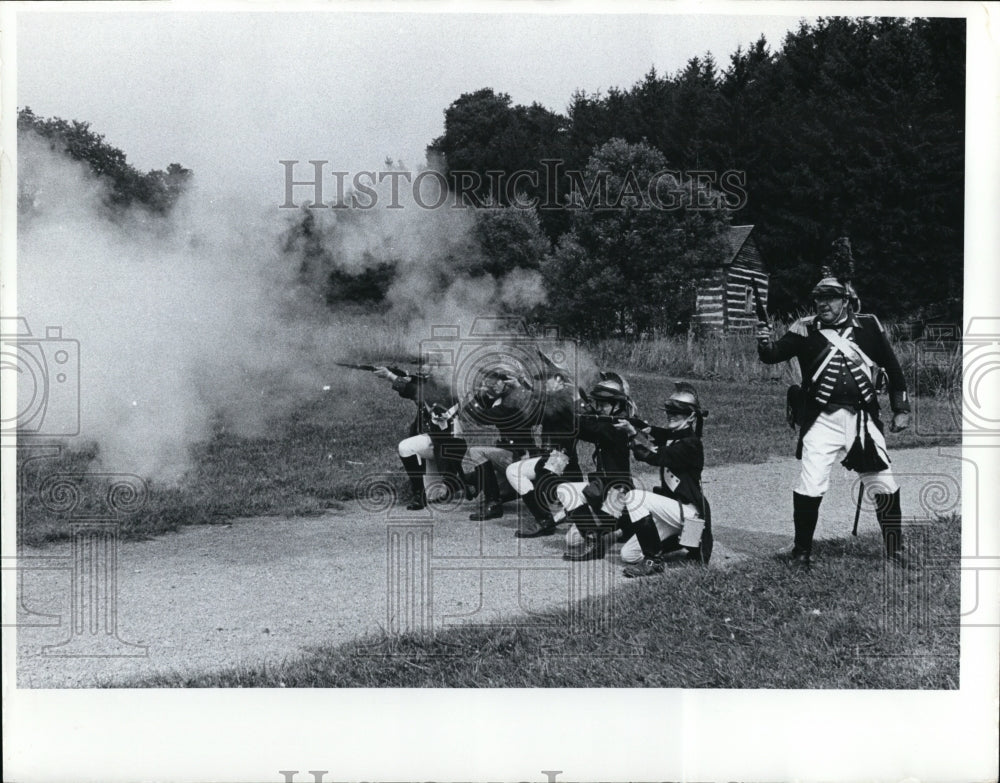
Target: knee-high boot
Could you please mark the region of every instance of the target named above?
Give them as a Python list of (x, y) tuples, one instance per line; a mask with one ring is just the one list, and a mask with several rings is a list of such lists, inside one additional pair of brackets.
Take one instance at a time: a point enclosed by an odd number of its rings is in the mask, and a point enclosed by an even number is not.
[(822, 496), (816, 497), (793, 493), (793, 521), (795, 533), (793, 549), (790, 556), (791, 560), (808, 566), (810, 564), (813, 539), (818, 520), (819, 507), (822, 501)]
[(875, 494), (876, 514), (882, 533), (887, 559), (904, 568), (908, 567), (908, 562), (903, 552), (902, 515), (900, 501), (900, 492), (898, 488), (893, 494)]
[(519, 538), (531, 538), (550, 535), (555, 532), (556, 526), (552, 517), (539, 498), (536, 488), (521, 496), (521, 498), (531, 514), (532, 520), (521, 518), (519, 528), (514, 534)]
[(500, 501), (500, 491), (494, 467), (489, 461), (476, 466), (475, 474), (476, 484), (479, 488), (482, 497), (480, 510), (469, 515), (471, 521), (480, 521), (503, 517), (503, 507)]
[(419, 457), (415, 456), (401, 457), (401, 461), (410, 483), (413, 495), (413, 498), (407, 506), (407, 510), (418, 510), (426, 507), (426, 496), (424, 486), (424, 475), (425, 469)]

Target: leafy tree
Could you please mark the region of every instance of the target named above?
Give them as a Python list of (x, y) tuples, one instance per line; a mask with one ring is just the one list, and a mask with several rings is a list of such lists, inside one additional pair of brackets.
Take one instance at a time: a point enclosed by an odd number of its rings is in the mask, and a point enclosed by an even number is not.
[(561, 238), (555, 251), (542, 265), (550, 302), (545, 314), (572, 334), (584, 337), (601, 337), (613, 332), (626, 337), (672, 326), (689, 315), (694, 285), (720, 263), (726, 251), (724, 234), (727, 224), (725, 211), (714, 202), (715, 195), (691, 182), (660, 175), (669, 168), (663, 155), (646, 143), (632, 144), (616, 138), (596, 149), (585, 170), (584, 185), (588, 188), (600, 187), (599, 182), (606, 182), (606, 196), (601, 196), (601, 202), (587, 207), (581, 194), (576, 195), (571, 230)]
[(89, 122), (67, 121), (57, 117), (43, 118), (36, 116), (28, 106), (18, 111), (18, 134), (33, 132), (49, 142), (50, 148), (88, 165), (92, 172), (108, 184), (106, 205), (113, 208), (121, 208), (136, 204), (141, 205), (153, 212), (162, 214), (169, 211), (189, 184), (192, 172), (177, 163), (171, 163), (166, 171), (154, 170), (143, 173), (127, 163), (125, 153), (104, 141), (104, 136), (91, 131)]

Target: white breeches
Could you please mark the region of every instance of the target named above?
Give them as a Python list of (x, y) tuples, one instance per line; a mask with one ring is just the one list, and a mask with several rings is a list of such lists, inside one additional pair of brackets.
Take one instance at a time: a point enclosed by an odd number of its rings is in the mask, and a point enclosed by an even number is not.
[[(676, 535), (680, 535), (680, 544), (685, 547), (699, 547), (705, 523), (698, 510), (692, 504), (682, 504), (675, 500), (649, 491), (635, 490), (626, 495), (626, 506), (633, 523), (648, 515), (652, 517), (661, 541)], [(624, 562), (630, 563), (641, 562), (644, 558), (638, 539), (634, 535), (622, 546), (621, 557)]]
[[(857, 432), (858, 418), (862, 414), (840, 408), (832, 413), (821, 413), (803, 438), (800, 478), (795, 492), (801, 495), (821, 498), (828, 490), (830, 473), (835, 463), (843, 458), (854, 442)], [(881, 471), (859, 474), (867, 486), (877, 487), (886, 494), (894, 493), (898, 488), (890, 467)], [(879, 454), (887, 464), (891, 464), (883, 435), (869, 417), (867, 417), (866, 435), (872, 440)]]

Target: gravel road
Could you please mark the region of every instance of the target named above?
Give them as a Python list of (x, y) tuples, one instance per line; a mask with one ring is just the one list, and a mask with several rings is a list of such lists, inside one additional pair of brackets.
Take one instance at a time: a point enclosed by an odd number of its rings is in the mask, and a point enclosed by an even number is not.
[[(20, 550), (18, 566), (17, 686), (38, 688), (91, 687), (100, 682), (120, 683), (159, 672), (189, 673), (292, 659), (311, 646), (343, 642), (382, 630), (443, 628), (458, 623), (516, 622), (520, 617), (618, 587), (628, 589), (617, 555), (609, 555), (604, 566), (564, 563), (562, 535), (523, 541), (513, 538), (518, 506), (508, 503), (506, 517), (484, 523), (468, 522), (469, 505), (428, 513), (374, 511), (352, 502), (343, 510), (312, 518), (261, 518), (238, 520), (223, 526), (193, 526), (149, 542), (121, 542), (107, 570), (85, 570), (70, 544)], [(768, 555), (791, 544), (791, 491), (799, 469), (794, 458), (753, 465), (732, 465), (706, 470), (705, 490), (712, 503), (717, 543), (711, 567), (724, 568), (744, 558)], [(900, 450), (893, 454), (906, 516), (920, 517), (960, 510), (961, 462), (958, 447)], [(817, 537), (848, 537), (854, 515), (854, 475), (837, 469), (821, 512)], [(863, 510), (861, 530), (876, 530), (873, 512)], [(75, 627), (74, 616), (86, 621)]]

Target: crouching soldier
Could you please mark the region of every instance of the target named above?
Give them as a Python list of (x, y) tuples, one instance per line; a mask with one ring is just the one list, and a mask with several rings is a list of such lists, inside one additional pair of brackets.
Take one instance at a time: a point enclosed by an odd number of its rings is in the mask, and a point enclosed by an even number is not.
[(780, 340), (772, 342), (770, 329), (761, 323), (757, 332), (759, 357), (766, 365), (797, 358), (803, 379), (796, 420), (800, 427), (796, 456), (801, 462), (800, 480), (793, 493), (794, 548), (786, 556), (794, 563), (808, 568), (820, 504), (828, 488), (830, 472), (837, 458), (847, 453), (841, 464), (859, 473), (864, 483), (881, 490), (875, 494), (877, 518), (883, 534), (886, 558), (905, 569), (907, 564), (902, 548), (900, 493), (890, 467), (876, 391), (882, 369), (887, 373), (893, 417), (889, 430), (895, 433), (909, 426), (909, 405), (903, 372), (876, 316), (856, 313), (859, 303), (851, 287), (835, 277), (825, 277), (811, 291), (817, 314), (797, 320)]
[(577, 410), (578, 402), (575, 389), (568, 383), (568, 375), (556, 367), (547, 367), (539, 372), (535, 379), (543, 389), (542, 406), (540, 422), (541, 454), (510, 463), (506, 470), (507, 480), (529, 511), (531, 517), (522, 517), (515, 537), (530, 538), (552, 535), (556, 529), (551, 508), (555, 500), (555, 490), (561, 483), (582, 481), (582, 473), (577, 454)]
[(517, 497), (506, 478), (506, 469), (513, 463), (539, 454), (532, 430), (541, 413), (541, 398), (523, 385), (517, 367), (506, 364), (499, 364), (485, 373), (470, 403), (464, 407), (462, 413), (476, 425), (494, 427), (499, 431), (499, 438), (494, 445), (470, 445), (466, 459), (473, 467), (464, 479), (472, 488), (471, 494), (481, 495), (481, 508), (469, 516), (472, 521), (479, 521), (503, 517), (503, 500)]
[(601, 379), (588, 394), (589, 402), (582, 407), (578, 419), (579, 440), (594, 444), (594, 471), (588, 475), (588, 482), (563, 483), (557, 487), (558, 507), (553, 518), (557, 524), (563, 521), (571, 523), (566, 535), (567, 549), (563, 556), (565, 560), (582, 561), (601, 558), (616, 538), (616, 531), (620, 526), (630, 533), (629, 514), (625, 508), (624, 499), (633, 488), (630, 467), (629, 443), (635, 429), (628, 421), (636, 412), (628, 392), (627, 382), (615, 373), (602, 373)]
[(708, 565), (713, 545), (710, 506), (702, 491), (701, 478), (704, 465), (704, 452), (701, 436), (703, 421), (709, 412), (701, 407), (696, 391), (689, 383), (679, 382), (663, 406), (666, 414), (665, 426), (636, 430), (630, 426), (629, 432), (635, 439), (631, 451), (635, 459), (659, 467), (660, 485), (651, 492), (635, 490), (626, 497), (626, 508), (632, 520), (634, 535), (627, 539), (621, 550), (622, 560), (628, 564), (623, 572), (626, 577), (643, 577), (663, 572), (665, 555), (686, 548), (688, 560)]
[[(459, 403), (452, 387), (450, 371), (432, 354), (426, 358), (418, 373), (411, 375), (397, 375), (385, 367), (377, 367), (373, 374), (391, 381), (393, 389), (402, 397), (415, 401), (418, 413), (410, 427), (410, 435), (398, 444), (398, 453), (411, 486), (413, 496), (407, 510), (418, 510), (426, 507), (428, 500), (443, 500), (466, 492), (461, 467), (467, 448), (458, 420)], [(429, 499), (425, 480), (436, 473), (440, 475), (441, 481)]]

